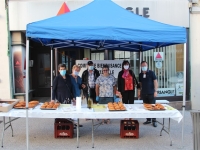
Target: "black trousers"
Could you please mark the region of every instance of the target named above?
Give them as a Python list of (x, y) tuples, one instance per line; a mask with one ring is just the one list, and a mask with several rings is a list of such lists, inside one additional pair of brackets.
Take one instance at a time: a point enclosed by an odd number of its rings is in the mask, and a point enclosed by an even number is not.
[(125, 91), (121, 93), (122, 95), (122, 99), (123, 103), (128, 104), (134, 104), (134, 99), (135, 91), (133, 90), (127, 90), (129, 91)]
[[(95, 88), (90, 88), (90, 97), (93, 101), (93, 103), (97, 103), (96, 100), (96, 93)], [(88, 102), (88, 93), (86, 93), (86, 98)]]
[[(154, 94), (142, 94), (141, 97), (143, 99), (143, 103), (150, 104), (155, 104), (156, 101), (154, 97)], [(156, 118), (152, 118), (152, 122), (156, 122)], [(151, 121), (151, 118), (147, 118), (147, 121)]]

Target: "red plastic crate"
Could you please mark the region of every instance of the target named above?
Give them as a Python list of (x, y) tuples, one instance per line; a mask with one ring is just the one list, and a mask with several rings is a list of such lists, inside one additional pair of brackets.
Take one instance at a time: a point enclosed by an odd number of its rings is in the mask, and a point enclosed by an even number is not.
[(139, 122), (136, 120), (121, 120), (120, 125), (120, 137), (123, 138), (139, 138)]
[(69, 119), (60, 119), (56, 118), (55, 120), (54, 127), (54, 137), (57, 138), (73, 138), (74, 130), (74, 126), (73, 122), (68, 120)]

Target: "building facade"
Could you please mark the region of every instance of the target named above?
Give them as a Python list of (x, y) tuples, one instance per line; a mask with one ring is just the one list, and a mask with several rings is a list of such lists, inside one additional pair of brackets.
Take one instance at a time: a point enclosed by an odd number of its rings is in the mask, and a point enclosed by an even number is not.
[[(32, 22), (41, 20), (72, 11), (90, 3), (93, 0), (22, 0), (24, 1), (16, 0), (8, 0), (8, 9), (1, 9), (1, 15), (5, 15), (5, 17), (1, 17), (0, 20), (4, 26), (5, 30), (0, 32), (4, 32), (0, 36), (2, 43), (0, 53), (3, 60), (8, 63), (2, 65), (3, 70), (0, 70), (0, 94), (2, 94), (2, 98), (19, 96), (24, 95), (24, 91), (26, 66), (24, 65), (26, 60), (25, 57), (25, 38), (26, 25)], [(160, 99), (177, 100), (182, 100), (183, 88), (183, 58), (187, 57), (187, 62), (190, 62), (189, 56), (190, 48), (187, 49), (187, 56), (184, 57), (183, 49), (183, 45), (174, 45), (166, 47), (152, 50), (143, 53), (141, 58), (149, 63), (149, 68), (154, 71), (158, 77), (159, 85), (159, 93)], [(158, 0), (112, 0), (126, 10), (144, 17), (167, 24), (186, 27), (189, 36), (189, 27), (190, 23), (188, 1), (186, 0), (166, 0), (162, 1)], [(135, 52), (129, 52), (114, 50), (116, 51), (92, 51), (88, 49), (72, 48), (74, 49), (58, 49), (54, 51), (54, 59), (53, 57), (54, 69), (53, 71), (56, 76), (57, 72), (57, 65), (60, 63), (66, 63), (68, 71), (70, 72), (72, 66), (75, 62), (75, 60), (86, 58), (94, 60), (111, 60), (128, 59), (131, 63), (132, 70), (135, 72), (136, 76), (139, 74), (140, 60), (139, 54)], [(50, 55), (50, 48), (42, 46), (41, 44), (31, 41), (30, 46), (30, 85), (31, 93), (35, 96), (50, 96)], [(188, 79), (187, 84), (187, 100), (190, 100), (190, 82)], [(189, 63), (187, 63), (187, 77), (190, 77)], [(1, 1), (1, 7), (6, 5), (4, 1)], [(11, 46), (10, 51), (10, 55), (6, 55), (9, 50), (9, 45)], [(10, 32), (7, 32), (7, 27), (9, 27)], [(9, 20), (5, 19), (8, 15)], [(189, 47), (189, 43), (187, 43), (187, 47)], [(161, 59), (158, 61), (158, 56)], [(20, 76), (22, 78), (16, 78)]]

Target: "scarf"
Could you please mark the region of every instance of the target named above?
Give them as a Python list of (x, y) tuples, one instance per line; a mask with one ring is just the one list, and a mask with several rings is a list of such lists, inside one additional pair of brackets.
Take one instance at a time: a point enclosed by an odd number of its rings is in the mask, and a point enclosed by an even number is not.
[(122, 78), (126, 78), (129, 74), (129, 69), (125, 70), (124, 68)]

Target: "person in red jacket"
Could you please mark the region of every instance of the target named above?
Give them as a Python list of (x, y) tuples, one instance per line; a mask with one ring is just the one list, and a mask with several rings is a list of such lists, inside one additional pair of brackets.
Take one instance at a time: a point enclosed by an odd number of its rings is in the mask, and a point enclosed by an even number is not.
[(131, 69), (130, 71), (130, 65), (129, 61), (125, 60), (124, 60), (122, 64), (122, 69), (118, 74), (118, 90), (122, 95), (122, 102), (126, 104), (134, 104), (135, 88), (136, 85), (138, 90), (139, 88), (140, 90), (140, 87), (135, 76), (135, 75)]

